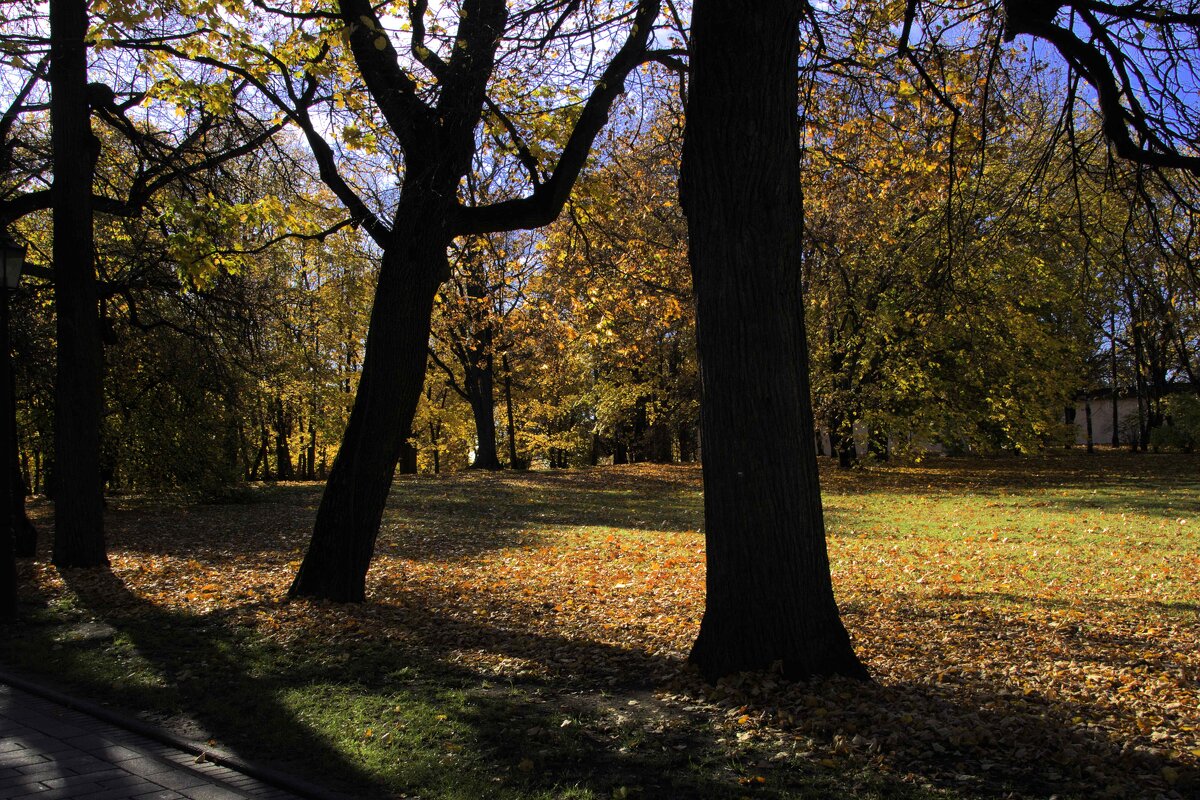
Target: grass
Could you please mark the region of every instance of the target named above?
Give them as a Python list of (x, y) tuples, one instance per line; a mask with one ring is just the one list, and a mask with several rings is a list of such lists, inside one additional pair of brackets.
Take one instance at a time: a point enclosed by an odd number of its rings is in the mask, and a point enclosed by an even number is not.
[[(703, 611), (702, 503), (699, 470), (687, 467), (637, 467), (542, 473), (406, 478), (395, 483), (369, 584), (370, 603), (349, 607), (280, 600), (301, 557), (320, 488), (303, 484), (251, 487), (236, 504), (189, 504), (123, 497), (109, 508), (112, 572), (58, 571), (41, 560), (22, 564), (24, 622), (0, 634), (5, 662), (73, 688), (359, 796), (437, 798), (782, 797), (1188, 797), (1200, 790), (1200, 537), (1200, 458), (1106, 454), (991, 460), (946, 459), (823, 475), (830, 553), (843, 617), (877, 683), (865, 687), (838, 681), (784, 684), (770, 675), (747, 675), (709, 688), (686, 669), (684, 658)], [(49, 508), (36, 506), (40, 528), (50, 527)]]

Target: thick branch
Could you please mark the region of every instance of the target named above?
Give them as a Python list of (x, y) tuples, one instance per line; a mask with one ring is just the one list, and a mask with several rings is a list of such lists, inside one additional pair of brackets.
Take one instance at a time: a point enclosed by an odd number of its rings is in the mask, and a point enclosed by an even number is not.
[(624, 90), (624, 83), (629, 74), (647, 60), (648, 45), (662, 0), (641, 0), (627, 39), (608, 65), (585, 105), (550, 177), (529, 196), (480, 207), (461, 208), (454, 225), (455, 235), (464, 235), (540, 227), (550, 223), (560, 213), (587, 158), (595, 138), (606, 124), (611, 105)]
[[(1010, 11), (1006, 31), (1006, 39), (1024, 33), (1042, 39), (1052, 45), (1060, 54), (1096, 91), (1104, 134), (1120, 158), (1150, 166), (1184, 169), (1200, 177), (1200, 157), (1181, 154), (1150, 131), (1145, 118), (1137, 115), (1122, 103), (1123, 88), (1103, 53), (1081, 40), (1072, 32), (1041, 18), (1017, 18)], [(1130, 132), (1131, 125), (1152, 145), (1157, 145), (1158, 149), (1148, 149), (1135, 142)]]

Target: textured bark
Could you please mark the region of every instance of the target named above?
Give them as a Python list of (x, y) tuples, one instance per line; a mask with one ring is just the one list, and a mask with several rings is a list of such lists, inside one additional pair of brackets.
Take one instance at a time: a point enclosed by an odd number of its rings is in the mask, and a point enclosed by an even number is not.
[(491, 333), (489, 328), (479, 334), (481, 341), (480, 351), (474, 352), (475, 363), (467, 365), (466, 377), (467, 391), (475, 425), (477, 445), (472, 468), (476, 469), (493, 470), (501, 469), (496, 443), (497, 431), (495, 420), (494, 379), (493, 358), (490, 353), (482, 352), (482, 340), (486, 338), (486, 346), (490, 351), (491, 343)]
[(99, 144), (91, 132), (87, 97), (86, 0), (53, 0), (50, 4), (51, 46), (51, 113), (54, 172), (53, 195), (53, 250), (57, 328), (57, 361), (55, 407), (55, 461), (58, 485), (55, 497), (55, 535), (53, 561), (58, 566), (100, 566), (108, 564), (104, 534), (100, 460), (100, 430), (102, 391), (102, 344), (94, 260), (94, 243), (91, 195), (94, 166)]
[(324, 490), (309, 548), (289, 592), (290, 597), (308, 596), (343, 602), (361, 602), (365, 597), (365, 580), (393, 476), (416, 409), (424, 381), (431, 316), (436, 289), (447, 273), (445, 228), (412, 203), (396, 216), (405, 227), (396, 230), (395, 244), (385, 251), (373, 305), (361, 377), (348, 425)]
[[(8, 290), (0, 287), (5, 296), (0, 297), (0, 347), (4, 363), (0, 368), (0, 396), (3, 400), (5, 420), (0, 420), (0, 455), (7, 461), (11, 452), (15, 457), (16, 449), (13, 396), (13, 375), (8, 363), (10, 358), (9, 325), (9, 305)], [(15, 516), (9, 515), (8, 524), (0, 526), (0, 623), (14, 621), (17, 615), (17, 579), (15, 551)], [(0, 480), (0, 508), (11, 508), (14, 485), (13, 480)]]
[(377, 12), (367, 0), (343, 0), (337, 5), (347, 28), (349, 46), (366, 87), (405, 155), (404, 186), (390, 230), (338, 173), (332, 150), (304, 113), (297, 117), (319, 166), (321, 176), (384, 251), (357, 394), (342, 444), (328, 479), (310, 545), (288, 595), (347, 601), (364, 600), (366, 575), (402, 443), (407, 438), (424, 379), (433, 300), (437, 288), (450, 274), (445, 252), (453, 237), (547, 225), (561, 210), (616, 97), (624, 90), (625, 78), (643, 59), (660, 2), (644, 0), (636, 7), (628, 38), (614, 53), (579, 114), (556, 165), (531, 195), (486, 206), (462, 207), (457, 191), (476, 151), (476, 133), (487, 98), (487, 86), (509, 16), (505, 0), (464, 0), (453, 54), (435, 67), (441, 89), (434, 108), (427, 104), (387, 41), (376, 36)]
[(694, 6), (690, 88), (681, 182), (683, 208), (688, 219), (702, 381), (702, 440), (707, 547), (706, 610), (690, 658), (709, 680), (740, 671), (780, 667), (789, 678), (834, 674), (867, 677), (842, 625), (833, 594), (825, 542), (815, 450), (802, 307), (798, 221), (801, 208), (796, 115), (798, 28), (802, 0), (759, 2), (751, 14), (736, 0), (697, 0)]

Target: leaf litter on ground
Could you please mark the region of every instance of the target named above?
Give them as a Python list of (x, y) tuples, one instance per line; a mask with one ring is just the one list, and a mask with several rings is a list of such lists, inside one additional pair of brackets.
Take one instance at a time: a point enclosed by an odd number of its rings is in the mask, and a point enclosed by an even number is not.
[[(277, 661), (321, 664), (344, 671), (354, 690), (370, 696), (404, 684), (395, 670), (408, 665), (436, 665), (469, 690), (468, 706), (486, 704), (493, 695), (522, 691), (538, 711), (533, 722), (484, 718), (436, 743), (447, 766), (474, 754), (502, 785), (608, 796), (674, 786), (678, 796), (792, 795), (826, 775), (869, 796), (899, 785), (951, 796), (1200, 797), (1200, 541), (1200, 461), (1194, 458), (1107, 455), (1020, 460), (944, 460), (823, 475), (835, 586), (848, 629), (876, 681), (866, 685), (836, 679), (788, 683), (769, 673), (741, 675), (707, 687), (685, 664), (703, 610), (704, 549), (699, 471), (691, 467), (644, 466), (567, 471), (399, 479), (394, 489), (363, 606), (281, 600), (301, 557), (318, 495), (312, 485), (265, 486), (254, 504), (177, 506), (132, 499), (117, 501), (109, 515), (115, 582), (60, 574), (45, 561), (23, 567), (47, 608), (86, 608), (99, 619), (165, 613), (204, 622), (190, 635), (205, 636), (216, 626), (270, 645)], [(350, 758), (372, 761), (391, 736), (385, 719), (361, 728)], [(586, 767), (599, 752), (628, 768), (603, 778)], [(706, 778), (655, 775), (671, 770), (710, 770)], [(255, 668), (291, 673), (271, 661)], [(535, 744), (513, 750), (515, 737)]]

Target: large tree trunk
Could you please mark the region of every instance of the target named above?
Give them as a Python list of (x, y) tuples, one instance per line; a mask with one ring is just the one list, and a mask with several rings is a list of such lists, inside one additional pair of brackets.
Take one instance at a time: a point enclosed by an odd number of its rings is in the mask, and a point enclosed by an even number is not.
[(93, 172), (99, 144), (91, 132), (87, 95), (86, 0), (53, 0), (50, 4), (51, 48), (50, 78), (53, 163), (53, 250), (57, 328), (57, 362), (55, 408), (55, 460), (59, 485), (55, 497), (55, 536), (53, 560), (57, 566), (99, 566), (108, 564), (103, 525), (103, 504), (100, 469), (100, 430), (102, 385), (102, 351), (94, 257), (94, 240), (91, 196)]
[(694, 6), (690, 87), (681, 181), (683, 207), (688, 219), (702, 381), (702, 437), (707, 549), (706, 610), (690, 658), (709, 680), (739, 671), (768, 669), (778, 663), (789, 678), (836, 674), (866, 677), (867, 673), (855, 655), (835, 604), (826, 549), (815, 451), (802, 307), (798, 221), (801, 209), (797, 120), (798, 25), (802, 0), (763, 0), (750, 12), (737, 0), (697, 0)]
[(350, 418), (325, 488), (308, 550), (288, 596), (307, 596), (343, 602), (362, 602), (365, 598), (365, 579), (402, 445), (408, 437), (424, 381), (431, 316), (436, 289), (447, 274), (446, 239), (410, 201), (396, 217), (406, 227), (396, 230), (394, 244), (385, 251), (375, 294), (361, 376)]

